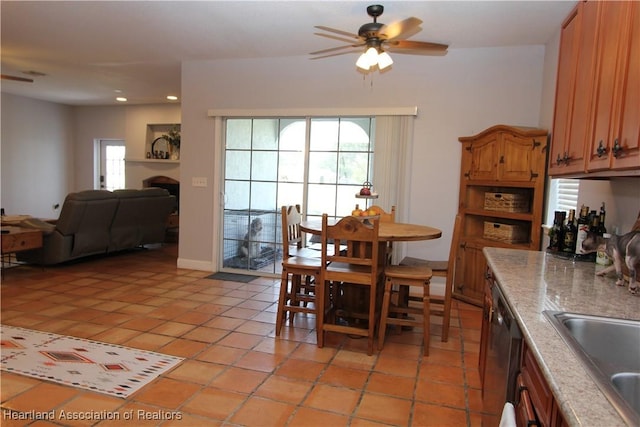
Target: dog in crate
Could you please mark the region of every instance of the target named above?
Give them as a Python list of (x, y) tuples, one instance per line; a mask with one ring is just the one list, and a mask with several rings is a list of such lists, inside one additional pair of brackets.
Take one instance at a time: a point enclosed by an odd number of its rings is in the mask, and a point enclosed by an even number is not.
[(255, 258), (259, 257), (261, 253), (261, 248), (260, 243), (261, 239), (261, 235), (263, 228), (263, 224), (261, 218), (254, 218), (251, 222), (248, 230), (239, 249), (239, 255), (244, 258), (248, 257)]

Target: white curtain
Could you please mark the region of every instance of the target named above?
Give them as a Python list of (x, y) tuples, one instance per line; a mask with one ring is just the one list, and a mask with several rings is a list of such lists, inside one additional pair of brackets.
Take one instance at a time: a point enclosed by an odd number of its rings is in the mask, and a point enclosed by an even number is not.
[(410, 173), (407, 169), (408, 161), (408, 154), (411, 144), (413, 129), (413, 116), (376, 116), (375, 154), (374, 163), (373, 183), (375, 191), (379, 194), (379, 199), (375, 202), (385, 209), (390, 209), (394, 204), (397, 209), (396, 220), (401, 221), (407, 218), (408, 207), (407, 192)]
[[(392, 206), (396, 205), (396, 222), (406, 222), (409, 210), (409, 180), (412, 172), (408, 168), (413, 136), (413, 124), (414, 116), (376, 116), (376, 126), (373, 183), (375, 191), (380, 195), (375, 203), (389, 211)], [(394, 262), (401, 260), (406, 250), (406, 244), (394, 244)]]

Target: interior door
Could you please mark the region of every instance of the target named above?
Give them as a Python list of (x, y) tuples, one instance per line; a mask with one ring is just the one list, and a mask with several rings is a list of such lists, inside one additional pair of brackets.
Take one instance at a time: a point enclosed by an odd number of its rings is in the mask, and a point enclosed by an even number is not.
[(99, 182), (99, 189), (102, 189), (111, 191), (125, 188), (125, 155), (126, 149), (124, 140), (106, 140), (100, 140)]

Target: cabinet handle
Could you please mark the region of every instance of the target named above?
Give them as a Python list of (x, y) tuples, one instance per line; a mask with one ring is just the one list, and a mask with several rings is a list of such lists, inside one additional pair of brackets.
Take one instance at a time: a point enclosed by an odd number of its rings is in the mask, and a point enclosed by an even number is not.
[(502, 155), (499, 160), (499, 162), (500, 164), (504, 164), (505, 163), (504, 156)]
[(615, 158), (618, 158), (621, 153), (622, 155), (623, 148), (619, 143), (619, 141), (616, 137), (612, 151)]
[(558, 166), (560, 166), (563, 162), (562, 158), (559, 153), (556, 160), (557, 167)]
[(606, 146), (605, 148), (602, 140), (600, 140), (599, 145), (596, 151), (599, 158), (606, 154), (608, 150)]
[(565, 165), (569, 165), (569, 163), (571, 159), (571, 157), (567, 155), (569, 154), (566, 151), (564, 154), (563, 161)]

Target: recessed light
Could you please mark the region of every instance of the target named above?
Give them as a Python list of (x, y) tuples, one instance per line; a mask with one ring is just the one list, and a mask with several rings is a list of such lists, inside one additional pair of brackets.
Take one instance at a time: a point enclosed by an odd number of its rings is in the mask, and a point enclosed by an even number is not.
[(117, 96), (116, 101), (121, 102), (126, 102), (127, 100), (127, 98), (125, 97), (118, 97)]
[(166, 97), (167, 99), (171, 101), (175, 101), (178, 100), (178, 97), (173, 95), (170, 95)]

